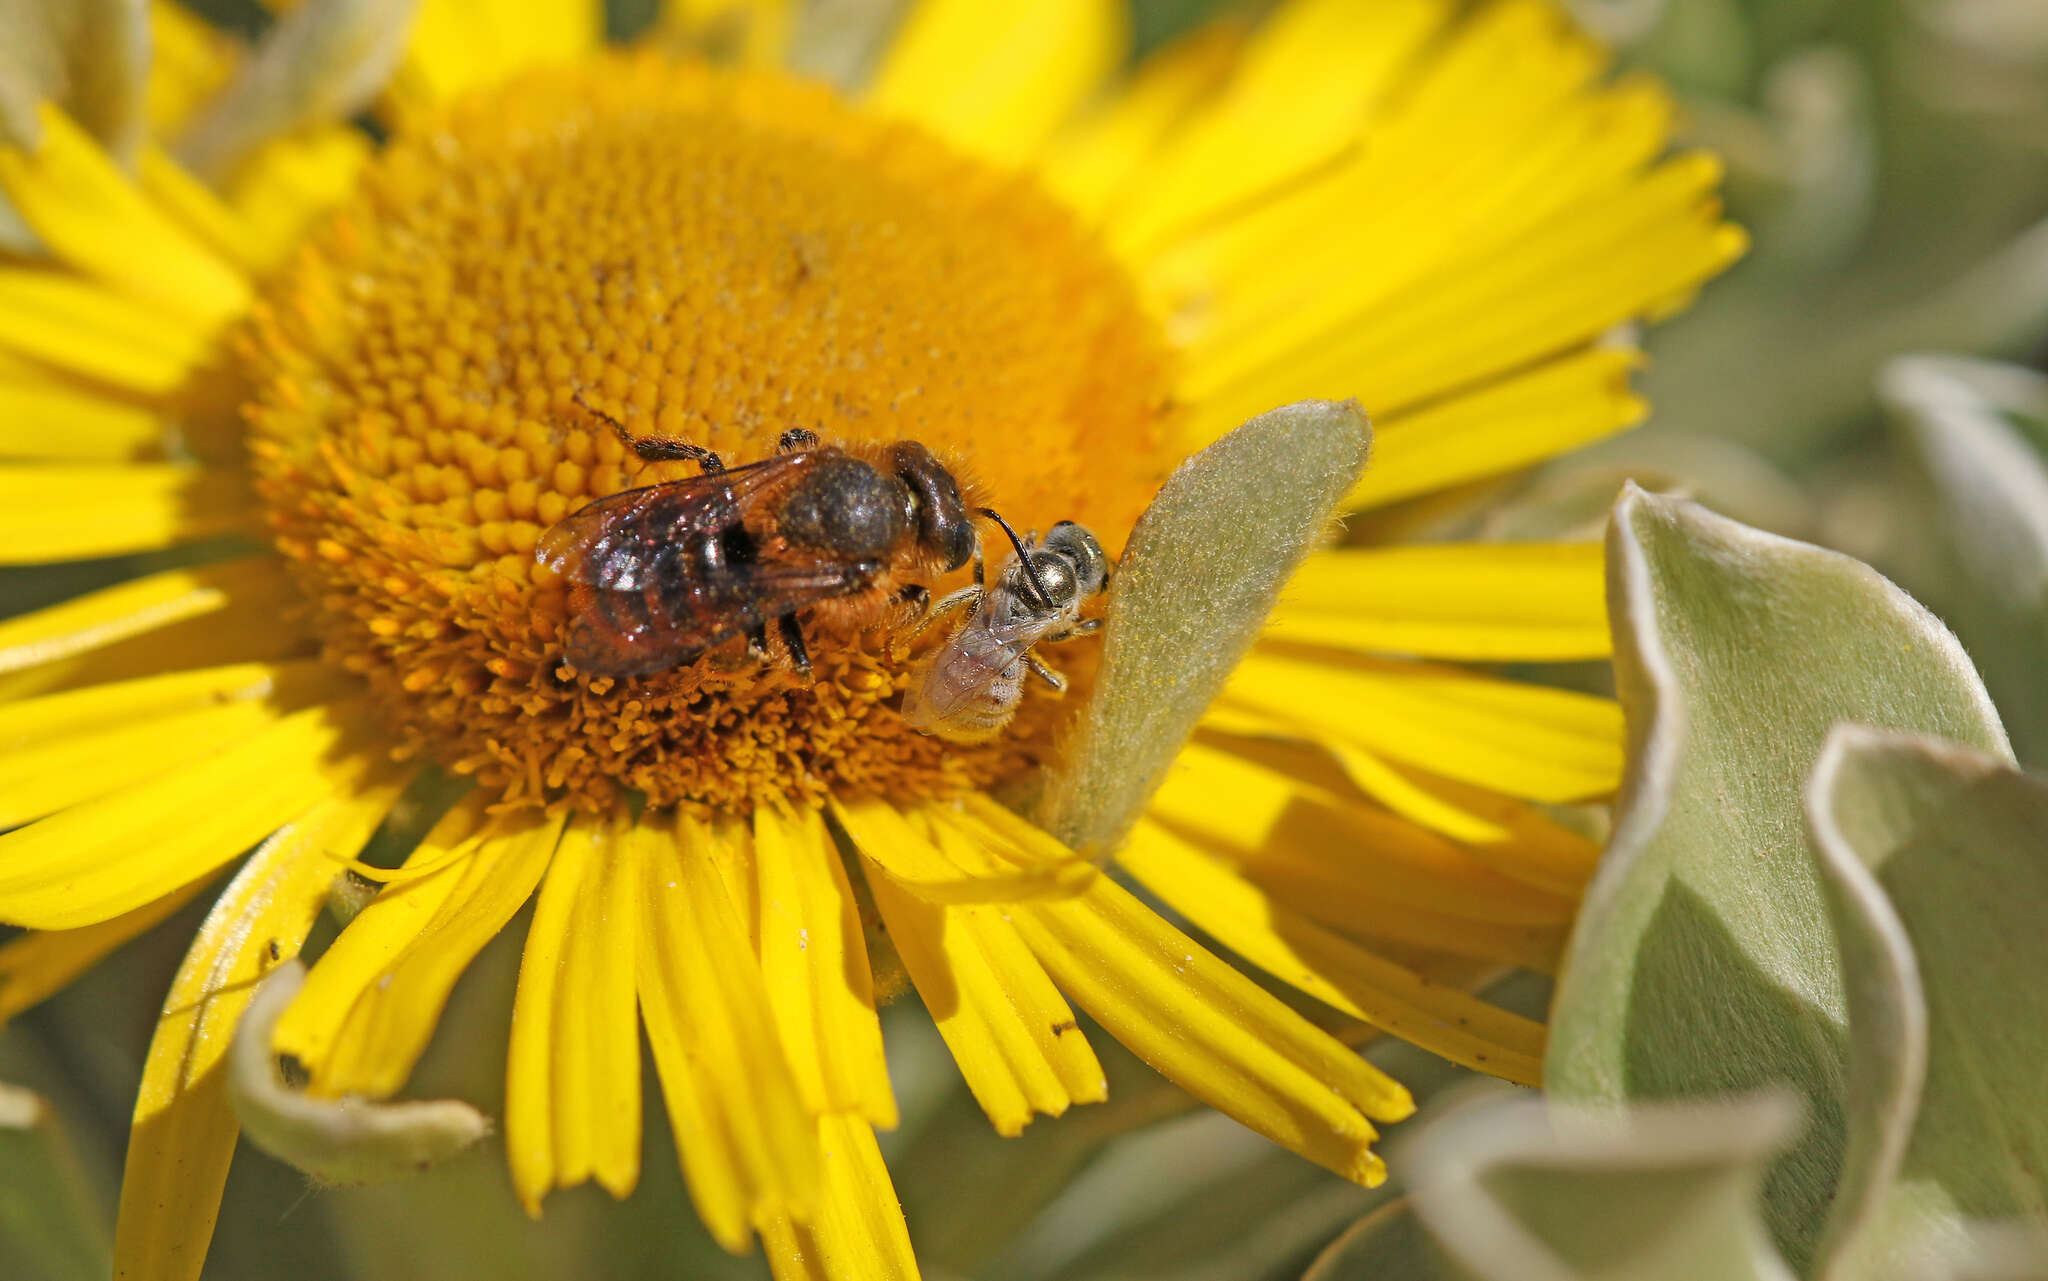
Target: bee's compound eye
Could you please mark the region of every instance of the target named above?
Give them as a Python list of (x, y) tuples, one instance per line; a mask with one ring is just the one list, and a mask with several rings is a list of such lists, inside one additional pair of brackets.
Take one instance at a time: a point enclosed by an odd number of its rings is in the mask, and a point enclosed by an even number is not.
[(902, 440), (895, 447), (897, 476), (909, 487), (914, 497), (920, 542), (941, 560), (942, 570), (958, 569), (969, 561), (977, 544), (977, 534), (962, 500), (956, 479), (922, 443)]

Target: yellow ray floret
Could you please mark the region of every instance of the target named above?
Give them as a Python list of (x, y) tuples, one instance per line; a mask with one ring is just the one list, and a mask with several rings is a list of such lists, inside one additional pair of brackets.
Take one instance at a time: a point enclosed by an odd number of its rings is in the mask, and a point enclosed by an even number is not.
[(634, 861), (619, 852), (620, 826), (578, 816), (569, 822), (550, 862), (523, 950), (509, 1047), (505, 1122), (506, 1144), (515, 1189), (529, 1213), (537, 1216), (547, 1191), (593, 1179), (617, 1197), (631, 1193), (640, 1173), (641, 1069), (636, 1002), (637, 924), (640, 918), (641, 879)]
[[(561, 819), (483, 820), (480, 798), (469, 798), (441, 820), (407, 862), (423, 864), (461, 852), (437, 872), (395, 884), (378, 895), (313, 967), (302, 990), (280, 1019), (273, 1038), (277, 1052), (294, 1056), (309, 1073), (309, 1088), (322, 1095), (359, 1094), (381, 1099), (399, 1090), (422, 1052), (457, 977), (525, 902), (540, 879), (560, 835)], [(342, 870), (338, 860), (330, 868), (330, 879)]]
[(1295, 725), (1306, 736), (1328, 735), (1451, 778), (1534, 800), (1567, 801), (1607, 795), (1618, 785), (1622, 762), (1620, 710), (1610, 699), (1480, 677), (1451, 670), (1344, 656), (1283, 653), (1262, 648), (1246, 659), (1226, 684), (1222, 697)]
[(1612, 651), (1604, 600), (1604, 553), (1600, 544), (1516, 544), (1443, 544), (1390, 548), (1333, 550), (1310, 558), (1284, 588), (1279, 607), (1262, 635), (1362, 651), (1376, 651), (1483, 662), (1604, 658)]
[(208, 333), (246, 310), (253, 293), (242, 274), (189, 235), (150, 201), (81, 128), (53, 105), (45, 104), (40, 113), (42, 140), (32, 152), (0, 145), (0, 190), (53, 253), (85, 274), (135, 299), (161, 305)]
[(912, 119), (959, 149), (999, 163), (1015, 163), (1029, 158), (1122, 58), (1128, 41), (1128, 11), (1120, 0), (1048, 0), (1031, 6), (987, 4), (982, 0), (921, 0), (892, 44), (871, 86), (868, 103), (880, 112)]
[(234, 474), (182, 464), (167, 463), (121, 466), (21, 465), (0, 469), (0, 564), (37, 563), (156, 549), (209, 535), (253, 527), (242, 486)]
[(765, 806), (754, 814), (752, 870), (756, 879), (757, 945), (768, 996), (787, 1056), (809, 1106), (818, 1113), (851, 1112), (882, 1128), (894, 1128), (898, 1112), (889, 1079), (859, 909), (841, 857), (817, 810), (787, 816)]
[(97, 379), (138, 394), (166, 393), (183, 383), (192, 370), (212, 354), (212, 335), (159, 307), (124, 298), (100, 286), (57, 271), (25, 267), (0, 267), (0, 350), (44, 361), (55, 368)]
[(229, 860), (326, 797), (365, 786), (373, 769), (354, 749), (350, 725), (362, 712), (344, 704), (294, 711), (224, 752), (187, 762), (136, 786), (74, 807), (0, 837), (0, 920), (46, 929), (72, 928), (122, 914), (188, 883)]
[(1399, 903), (1454, 917), (1508, 924), (1560, 924), (1568, 921), (1574, 905), (1569, 899), (1539, 891), (1498, 873), (1464, 847), (1397, 818), (1376, 806), (1359, 803), (1279, 769), (1199, 743), (1184, 749), (1149, 808), (1149, 815), (1180, 830), (1199, 834), (1205, 843), (1240, 851), (1245, 861), (1260, 862), (1280, 857), (1285, 850), (1328, 851), (1318, 859), (1333, 894)]
[(201, 567), (143, 576), (65, 601), (59, 605), (0, 621), (0, 673), (31, 667), (97, 649), (184, 620), (217, 612), (238, 601), (261, 601), (282, 612), (288, 602), (290, 586), (276, 561), (268, 557), (217, 563)]
[(1193, 853), (1152, 824), (1140, 823), (1119, 861), (1163, 901), (1232, 950), (1289, 984), (1346, 1013), (1456, 1062), (1525, 1085), (1540, 1084), (1543, 1026), (1487, 1004), (1457, 988), (1435, 984), (1270, 901), (1253, 883), (1233, 874), (1220, 862)]
[(239, 1128), (226, 1098), (226, 1054), (258, 982), (278, 961), (296, 955), (326, 898), (334, 872), (326, 848), (359, 848), (388, 808), (391, 794), (374, 790), (324, 799), (262, 845), (217, 900), (174, 979), (144, 1066), (126, 1160), (114, 1252), (114, 1276), (155, 1281), (198, 1281)]
[(811, 1225), (780, 1215), (763, 1230), (764, 1250), (776, 1281), (915, 1281), (919, 1274), (909, 1236), (890, 1177), (871, 1128), (857, 1117), (837, 1115), (821, 1118), (818, 1124), (824, 1176), (819, 1213)]
[(818, 1128), (786, 1063), (759, 968), (733, 959), (749, 957), (753, 947), (720, 871), (723, 853), (709, 824), (683, 816), (674, 834), (637, 824), (627, 833), (626, 848), (638, 863), (644, 892), (639, 951), (640, 1001), (690, 1194), (711, 1236), (730, 1251), (744, 1251), (753, 1234), (784, 1217), (814, 1222), (823, 1178)]
[(1108, 878), (1100, 878), (1082, 897), (1067, 901), (1019, 904), (1011, 914), (1026, 941), (1060, 987), (1133, 1052), (1191, 1093), (1249, 1127), (1352, 1180), (1374, 1187), (1385, 1178), (1384, 1161), (1370, 1149), (1377, 1132), (1368, 1119), (1401, 1120), (1414, 1111), (1409, 1092), (1155, 914)]
[[(0, 361), (0, 458), (95, 463), (132, 460), (161, 450), (166, 436), (166, 417), (161, 411), (141, 404), (121, 401), (46, 374), (8, 368), (8, 362)], [(24, 370), (34, 370), (23, 360)]]
[(1107, 1097), (1106, 1078), (1070, 1007), (1001, 908), (929, 903), (898, 885), (879, 864), (869, 862), (869, 884), (883, 922), (923, 1002), (933, 1018), (969, 1088), (999, 1134), (1019, 1135), (1036, 1114), (1060, 1116), (1074, 1103), (1098, 1102)]

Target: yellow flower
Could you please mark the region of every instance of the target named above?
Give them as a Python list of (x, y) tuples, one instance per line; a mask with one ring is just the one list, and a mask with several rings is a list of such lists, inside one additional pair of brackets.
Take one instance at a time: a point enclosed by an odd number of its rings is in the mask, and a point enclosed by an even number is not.
[[(1380, 1180), (1373, 1124), (1408, 1114), (1406, 1091), (987, 794), (1049, 759), (1093, 681), (1094, 642), (1058, 647), (1071, 695), (1034, 694), (993, 742), (960, 747), (908, 731), (895, 711), (912, 649), (889, 633), (812, 627), (816, 685), (737, 653), (643, 679), (590, 679), (560, 667), (566, 595), (532, 554), (547, 528), (592, 498), (696, 470), (633, 460), (599, 415), (752, 461), (793, 425), (833, 438), (923, 440), (1020, 526), (1078, 518), (1116, 547), (1174, 464), (1257, 411), (1308, 397), (1358, 397), (1376, 415), (1375, 461), (1346, 506), (1393, 512), (1308, 563), (1117, 857), (1123, 872), (1249, 961), (1343, 1013), (1510, 1080), (1535, 1081), (1543, 1030), (1464, 994), (1499, 966), (1551, 967), (1596, 850), (1541, 807), (1607, 794), (1620, 772), (1620, 718), (1611, 703), (1445, 665), (1605, 656), (1598, 550), (1581, 545), (1387, 545), (1406, 500), (1510, 471), (1636, 422), (1626, 322), (1666, 314), (1740, 252), (1708, 157), (1667, 154), (1668, 101), (1653, 84), (1605, 79), (1602, 54), (1543, 0), (1287, 0), (1261, 22), (1204, 29), (1125, 72), (1122, 0), (921, 0), (860, 88), (844, 97), (775, 69), (793, 23), (778, 5), (679, 4), (667, 33), (713, 30), (744, 65), (716, 68), (663, 49), (605, 53), (594, 5), (427, 0), (379, 108), (393, 132), (383, 149), (307, 104), (174, 6), (156, 5), (147, 139), (112, 151), (49, 102), (0, 154), (0, 188), (48, 254), (0, 268), (0, 558), (17, 565), (197, 546), (184, 562), (0, 624), (2, 918), (32, 931), (0, 947), (0, 1018), (16, 1013), (211, 885), (225, 863), (257, 847), (216, 902), (165, 1003), (138, 1099), (116, 1242), (121, 1275), (197, 1276), (236, 1135), (223, 1057), (256, 979), (300, 949), (343, 870), (391, 881), (322, 954), (274, 1034), (318, 1094), (384, 1098), (401, 1089), (463, 967), (533, 898), (513, 1021), (504, 1140), (523, 1202), (589, 1179), (623, 1196), (639, 1174), (639, 1025), (646, 1026), (692, 1195), (715, 1237), (737, 1251), (760, 1234), (778, 1277), (913, 1275), (916, 1264), (872, 1132), (896, 1121), (874, 1006), (901, 964), (999, 1132), (1104, 1096), (1103, 1076), (1068, 999), (1194, 1094), (1347, 1178)], [(353, 860), (437, 764), (475, 782), (392, 873)]]

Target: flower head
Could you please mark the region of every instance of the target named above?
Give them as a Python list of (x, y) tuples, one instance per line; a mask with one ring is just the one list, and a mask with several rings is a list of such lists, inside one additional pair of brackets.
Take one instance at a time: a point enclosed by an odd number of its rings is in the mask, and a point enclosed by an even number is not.
[[(914, 1270), (872, 1130), (895, 1122), (875, 1004), (900, 970), (925, 998), (975, 1095), (1004, 1134), (1105, 1092), (1075, 1005), (1195, 1094), (1349, 1178), (1379, 1180), (1373, 1123), (1407, 1115), (1407, 1093), (994, 796), (1028, 786), (1090, 706), (1095, 642), (1056, 646), (1067, 695), (1034, 687), (1005, 731), (969, 746), (913, 732), (899, 694), (943, 631), (914, 636), (881, 613), (803, 612), (813, 679), (737, 640), (642, 676), (590, 674), (562, 661), (576, 598), (534, 551), (566, 516), (619, 490), (697, 476), (696, 462), (643, 462), (620, 438), (678, 438), (752, 464), (792, 427), (852, 445), (915, 439), (1020, 528), (1078, 519), (1114, 553), (1174, 465), (1259, 410), (1309, 397), (1359, 397), (1377, 417), (1376, 459), (1346, 507), (1389, 507), (1620, 431), (1640, 415), (1615, 327), (1669, 310), (1740, 251), (1705, 158), (1665, 155), (1668, 105), (1653, 85), (1603, 82), (1600, 54), (1542, 0), (1283, 3), (1259, 25), (1205, 30), (1123, 72), (1120, 4), (1067, 0), (1024, 14), (970, 0), (923, 0), (862, 88), (843, 95), (775, 68), (599, 48), (593, 11), (550, 5), (473, 38), (454, 6), (427, 2), (381, 104), (393, 131), (374, 155), (332, 85), (376, 78), (307, 34), (362, 10), (309, 2), (266, 48), (243, 55), (162, 7), (152, 135), (128, 165), (50, 102), (0, 154), (0, 185), (44, 255), (0, 275), (0, 507), (6, 557), (26, 564), (260, 536), (267, 551), (148, 574), (0, 626), (1, 821), (0, 917), (34, 930), (0, 948), (0, 1014), (19, 1010), (252, 854), (215, 904), (166, 1005), (139, 1098), (116, 1252), (134, 1273), (196, 1275), (235, 1134), (222, 1057), (255, 978), (301, 948), (338, 875), (385, 884), (320, 957), (272, 1035), (318, 1096), (386, 1097), (401, 1089), (466, 963), (533, 900), (514, 1016), (505, 1141), (522, 1200), (590, 1178), (623, 1195), (638, 1178), (642, 1023), (699, 1212), (730, 1248), (762, 1236), (779, 1276)], [(1120, 850), (1121, 869), (1237, 953), (1341, 1012), (1508, 1078), (1534, 1080), (1542, 1032), (1461, 990), (1498, 965), (1551, 966), (1594, 851), (1537, 804), (1603, 796), (1619, 774), (1619, 719), (1610, 703), (1443, 665), (1604, 655), (1597, 552), (1577, 546), (1370, 546), (1358, 539), (1312, 558)], [(276, 120), (194, 102), (258, 103), (293, 55), (325, 73)], [(772, 6), (736, 6), (721, 31), (755, 56), (778, 44)], [(445, 813), (404, 821), (436, 767), (469, 782)], [(358, 858), (378, 831), (416, 836), (400, 869)]]

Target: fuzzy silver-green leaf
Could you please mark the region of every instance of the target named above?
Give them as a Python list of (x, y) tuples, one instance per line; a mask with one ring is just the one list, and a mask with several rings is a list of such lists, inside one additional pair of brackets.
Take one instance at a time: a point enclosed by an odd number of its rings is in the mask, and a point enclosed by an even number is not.
[(1110, 850), (1127, 830), (1234, 665), (1257, 636), (1285, 580), (1326, 534), (1336, 508), (1364, 468), (1370, 442), (1370, 425), (1356, 402), (1307, 401), (1259, 415), (1181, 464), (1134, 527), (1115, 576), (1109, 603), (1102, 666), (1089, 708), (1044, 790), (1037, 821), (1074, 848), (1095, 854)]
[[(1834, 734), (1809, 786), (1806, 803), (1815, 851), (1837, 920), (1877, 919), (1874, 934), (1894, 941), (1877, 956), (1853, 945), (1858, 929), (1843, 934), (1852, 1026), (1867, 1021), (1911, 1050), (1897, 1064), (1872, 1054), (1852, 1059), (1849, 1158), (1867, 1192), (1855, 1213), (1837, 1212), (1819, 1276), (1840, 1281), (1906, 1280), (1898, 1260), (1923, 1255), (1926, 1269), (1967, 1246), (1976, 1223), (2031, 1222), (2036, 1260), (2048, 1262), (2048, 1022), (2039, 1017), (2037, 993), (2048, 952), (2048, 781), (2015, 771), (2003, 757), (1933, 739), (1844, 726)], [(1901, 950), (1907, 959), (1902, 973), (1891, 973)]]
[(1616, 677), (1632, 748), (1612, 842), (1585, 900), (1564, 964), (1546, 1061), (1546, 1085), (1561, 1099), (1608, 1103), (1695, 1097), (1787, 1086), (1804, 1097), (1809, 1124), (1766, 1179), (1766, 1209), (1776, 1240), (1795, 1269), (1807, 1266), (1844, 1169), (1848, 1050), (1842, 961), (1806, 837), (1799, 795), (1830, 730), (1843, 720), (1935, 734), (2009, 757), (1999, 720), (1960, 645), (1933, 616), (1869, 568), (1846, 556), (1748, 529), (1690, 503), (1628, 491), (1617, 505), (1609, 533), (1609, 598), (1616, 643)]

